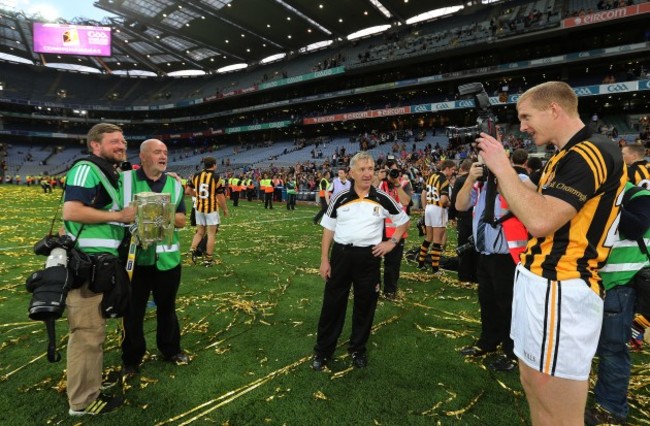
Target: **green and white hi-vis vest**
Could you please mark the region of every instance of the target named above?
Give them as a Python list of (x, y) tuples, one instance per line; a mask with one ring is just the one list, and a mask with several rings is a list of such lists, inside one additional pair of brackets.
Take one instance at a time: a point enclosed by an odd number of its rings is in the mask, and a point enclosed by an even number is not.
[[(606, 291), (617, 286), (628, 284), (639, 270), (650, 265), (650, 261), (645, 253), (642, 252), (637, 241), (633, 240), (625, 239), (617, 233), (616, 240), (613, 244), (610, 254), (604, 267), (600, 269), (599, 274), (602, 279), (603, 285)], [(650, 249), (650, 229), (644, 234), (644, 242), (649, 251)], [(650, 196), (646, 191), (642, 191), (630, 197), (634, 198), (638, 196)], [(634, 185), (628, 183), (625, 189), (626, 191)]]
[[(64, 221), (65, 230), (67, 235), (76, 240), (76, 246), (82, 251), (89, 254), (100, 253), (109, 253), (117, 256), (117, 250), (124, 236), (124, 228), (122, 223), (116, 222), (83, 225), (77, 222), (69, 221)], [(76, 163), (66, 175), (66, 186), (78, 186), (86, 188), (93, 188), (101, 184), (110, 196), (113, 203), (99, 209), (107, 211), (120, 211), (123, 207), (118, 189), (113, 186), (98, 166), (89, 161), (82, 160)], [(79, 230), (83, 226), (82, 231), (79, 235)]]
[[(178, 229), (174, 229), (172, 244), (169, 246), (161, 242), (154, 245), (149, 246), (146, 250), (138, 247), (136, 255), (136, 265), (149, 266), (155, 264), (158, 269), (162, 271), (171, 269), (177, 266), (181, 263), (181, 259)], [(123, 190), (123, 198), (125, 205), (134, 200), (136, 194), (143, 192), (151, 192), (151, 188), (145, 180), (138, 179), (135, 169), (121, 173), (121, 178)], [(179, 202), (184, 202), (184, 192), (181, 184), (174, 178), (168, 176), (161, 192), (170, 194), (171, 202), (174, 206), (178, 206)]]

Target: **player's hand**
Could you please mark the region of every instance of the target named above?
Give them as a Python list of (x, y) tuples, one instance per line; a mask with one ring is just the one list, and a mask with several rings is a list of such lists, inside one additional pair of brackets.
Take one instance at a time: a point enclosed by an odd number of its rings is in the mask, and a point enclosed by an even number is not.
[(496, 175), (502, 170), (507, 170), (511, 168), (510, 162), (501, 143), (491, 136), (482, 132), (479, 138), (476, 139), (476, 147), (479, 149), (481, 157), (490, 170)]
[(321, 261), (321, 263), (319, 271), (319, 275), (326, 281), (330, 278), (331, 274), (331, 269), (330, 265), (329, 260), (326, 259)]

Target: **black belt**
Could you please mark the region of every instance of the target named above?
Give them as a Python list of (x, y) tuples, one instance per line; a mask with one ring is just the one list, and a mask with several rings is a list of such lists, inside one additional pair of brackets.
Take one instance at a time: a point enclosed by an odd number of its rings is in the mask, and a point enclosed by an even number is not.
[(345, 250), (368, 250), (373, 248), (373, 246), (357, 246), (353, 244), (343, 244), (335, 242), (334, 244), (344, 249)]

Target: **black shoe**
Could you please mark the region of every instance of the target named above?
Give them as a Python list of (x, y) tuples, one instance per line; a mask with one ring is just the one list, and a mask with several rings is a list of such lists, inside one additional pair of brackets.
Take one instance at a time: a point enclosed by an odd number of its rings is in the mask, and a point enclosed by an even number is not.
[(392, 301), (396, 300), (397, 296), (396, 292), (384, 292), (383, 295), (385, 299)]
[(494, 371), (508, 372), (514, 370), (518, 364), (518, 359), (514, 358), (504, 355), (502, 355), (496, 360), (490, 364), (489, 363), (489, 368)]
[(626, 425), (626, 419), (614, 415), (610, 413), (604, 409), (599, 405), (594, 406), (586, 409), (585, 412), (584, 419), (585, 425), (589, 426), (606, 425)]
[(77, 416), (94, 415), (103, 414), (112, 411), (124, 404), (123, 398), (119, 396), (111, 396), (103, 394), (100, 394), (95, 401), (83, 409), (79, 410), (69, 409), (69, 416)]
[(120, 372), (122, 376), (127, 377), (132, 377), (139, 373), (139, 367), (135, 365), (125, 365), (124, 367), (123, 365), (121, 372)]
[(313, 370), (318, 371), (322, 371), (323, 368), (327, 365), (328, 359), (322, 355), (314, 354), (311, 360), (311, 364), (310, 365)]
[(419, 262), (418, 263), (417, 269), (423, 271), (427, 270), (427, 266), (423, 263)]
[(139, 373), (139, 367), (134, 365), (130, 365), (128, 366), (123, 366), (121, 370), (110, 371), (103, 380), (100, 386), (100, 390), (106, 390), (111, 388), (120, 383), (124, 380), (133, 377)]
[(476, 357), (484, 355), (491, 352), (494, 352), (494, 350), (487, 350), (482, 348), (478, 346), (468, 346), (461, 349), (460, 352), (461, 355), (466, 356)]
[(366, 353), (356, 353), (356, 352), (351, 354), (352, 360), (352, 365), (356, 368), (365, 368), (368, 364), (368, 358)]
[(174, 363), (178, 365), (184, 364), (188, 364), (190, 360), (188, 355), (183, 352), (174, 355), (170, 357), (165, 357), (164, 359), (165, 361)]

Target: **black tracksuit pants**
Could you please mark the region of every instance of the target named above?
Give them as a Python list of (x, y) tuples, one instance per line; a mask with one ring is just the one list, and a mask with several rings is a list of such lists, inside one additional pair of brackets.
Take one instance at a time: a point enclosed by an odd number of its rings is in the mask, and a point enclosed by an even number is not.
[(487, 350), (494, 350), (501, 343), (505, 354), (514, 358), (513, 349), (513, 342), (510, 337), (514, 276), (516, 266), (510, 254), (493, 254), (489, 255), (479, 254), (477, 275), (478, 281), (478, 294), (481, 311), (481, 336), (476, 345)]
[(153, 294), (153, 299), (156, 305), (156, 316), (157, 320), (156, 337), (157, 347), (164, 357), (171, 357), (181, 352), (179, 323), (176, 314), (175, 301), (181, 278), (181, 265), (166, 271), (159, 271), (156, 266), (135, 266), (132, 282), (132, 288), (131, 301), (128, 313), (124, 317), (124, 336), (122, 344), (122, 360), (124, 366), (139, 366), (146, 351), (146, 345), (144, 331), (144, 318), (150, 294)]
[(405, 242), (402, 238), (397, 245), (390, 252), (384, 256), (384, 274), (383, 281), (384, 285), (383, 290), (384, 294), (397, 293), (397, 286), (400, 274), (401, 264)]
[(334, 243), (330, 257), (331, 275), (325, 285), (323, 303), (318, 326), (317, 341), (314, 349), (316, 353), (330, 359), (335, 350), (337, 341), (342, 331), (344, 325), (350, 288), (354, 290), (352, 321), (352, 329), (348, 349), (349, 353), (365, 353), (368, 340), (373, 322), (379, 292), (380, 278), (380, 264), (381, 258), (373, 256), (371, 247), (362, 248), (342, 245)]

